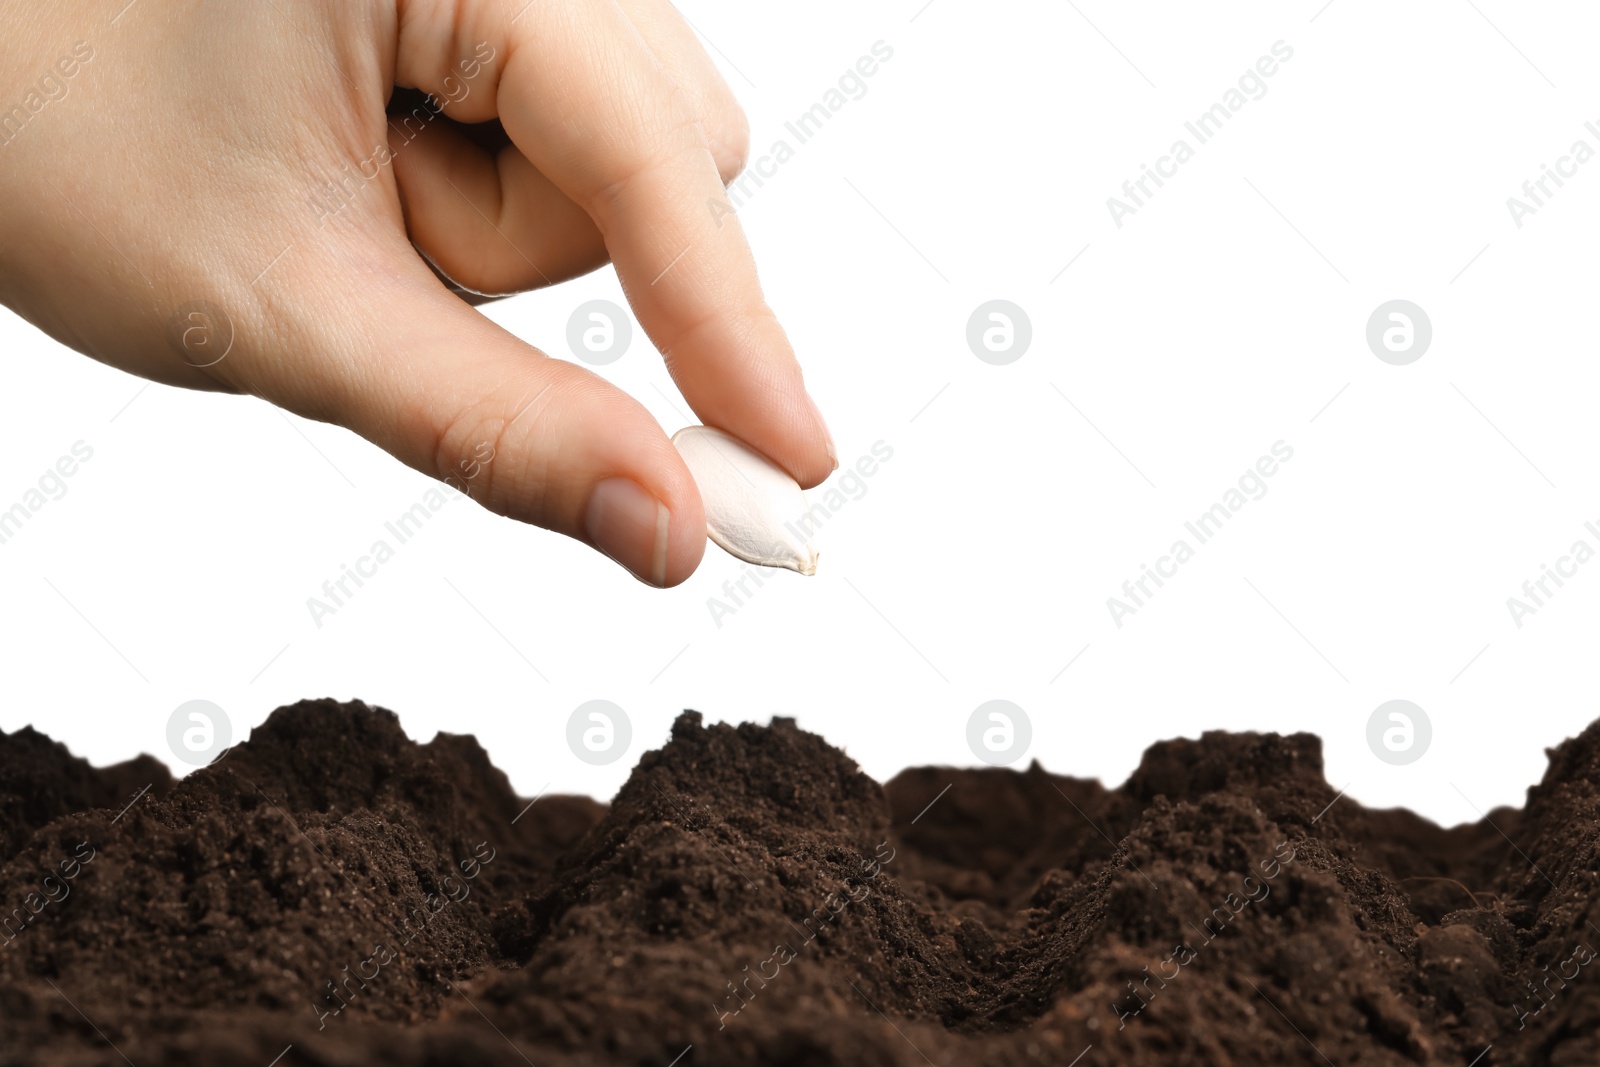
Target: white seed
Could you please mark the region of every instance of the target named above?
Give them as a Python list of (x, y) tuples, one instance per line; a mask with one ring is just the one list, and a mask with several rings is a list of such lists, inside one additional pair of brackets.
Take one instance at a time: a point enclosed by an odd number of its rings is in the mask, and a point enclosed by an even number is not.
[(723, 431), (701, 425), (681, 429), (672, 439), (694, 478), (703, 500), (709, 539), (735, 557), (754, 564), (791, 569), (805, 575), (815, 575), (818, 554), (800, 531), (807, 506), (800, 485), (785, 471), (756, 450)]

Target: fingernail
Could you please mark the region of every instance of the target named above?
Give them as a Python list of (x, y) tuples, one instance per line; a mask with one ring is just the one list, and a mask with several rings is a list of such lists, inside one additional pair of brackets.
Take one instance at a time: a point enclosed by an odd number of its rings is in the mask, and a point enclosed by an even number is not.
[(832, 464), (832, 469), (837, 471), (839, 464), (836, 446), (826, 420), (823, 416), (814, 398), (807, 392), (806, 397), (819, 427), (824, 435), (828, 455)]
[(587, 508), (585, 525), (591, 544), (645, 582), (658, 587), (666, 585), (667, 550), (671, 513), (658, 499), (632, 480), (620, 476), (601, 481), (595, 488)]

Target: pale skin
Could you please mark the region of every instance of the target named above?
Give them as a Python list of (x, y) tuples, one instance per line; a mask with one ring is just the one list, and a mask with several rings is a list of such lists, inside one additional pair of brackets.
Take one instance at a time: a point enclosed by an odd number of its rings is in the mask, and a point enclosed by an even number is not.
[[(695, 571), (706, 546), (703, 506), (690, 475), (662, 429), (638, 402), (582, 366), (548, 356), (492, 323), (441, 281), (428, 261), (463, 290), (497, 295), (546, 286), (613, 262), (633, 310), (697, 418), (751, 443), (809, 488), (836, 468), (835, 448), (783, 331), (761, 293), (751, 252), (736, 217), (707, 208), (744, 163), (748, 134), (743, 114), (688, 26), (666, 0), (143, 0), (61, 4), (0, 0), (0, 108), (21, 107), (0, 135), (0, 301), (63, 343), (106, 364), (170, 385), (253, 394), (298, 414), (348, 427), (414, 468), (465, 489), (486, 508), (590, 543), (651, 585), (674, 586)], [(233, 332), (225, 357), (172, 341), (171, 320), (195, 300), (222, 310)], [(385, 110), (396, 85), (430, 93), (446, 117), (406, 124)], [(484, 148), (454, 124), (501, 122), (510, 145)]]

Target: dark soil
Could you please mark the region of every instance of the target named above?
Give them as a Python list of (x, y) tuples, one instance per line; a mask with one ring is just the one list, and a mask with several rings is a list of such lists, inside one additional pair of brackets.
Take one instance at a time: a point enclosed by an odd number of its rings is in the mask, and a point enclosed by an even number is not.
[(1119, 789), (1042, 771), (915, 769), (880, 787), (838, 750), (782, 718), (767, 726), (707, 726), (686, 712), (664, 748), (646, 755), (610, 807), (576, 797), (518, 798), (472, 737), (408, 741), (391, 712), (319, 700), (283, 709), (221, 761), (176, 783), (150, 758), (96, 770), (29, 728), (0, 740), (0, 1064), (125, 1065), (708, 1065), (1292, 1065), (1419, 1064), (1593, 1067), (1600, 1062), (1600, 907), (1595, 906), (1600, 723), (1550, 753), (1550, 769), (1522, 811), (1495, 810), (1481, 824), (1445, 830), (1404, 811), (1367, 811), (1326, 784), (1315, 737), (1217, 733), (1156, 745)]

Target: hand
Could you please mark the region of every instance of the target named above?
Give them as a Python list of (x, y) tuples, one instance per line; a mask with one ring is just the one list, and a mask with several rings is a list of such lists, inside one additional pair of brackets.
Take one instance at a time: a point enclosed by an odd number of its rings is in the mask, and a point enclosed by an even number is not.
[(683, 582), (704, 553), (705, 519), (694, 483), (667, 437), (639, 403), (583, 368), (544, 355), (493, 324), (442, 283), (432, 267), (467, 291), (501, 294), (552, 284), (613, 260), (634, 311), (699, 419), (748, 441), (810, 487), (834, 469), (833, 445), (781, 328), (765, 303), (738, 219), (709, 209), (743, 162), (748, 139), (743, 113), (668, 0), (269, 0), (223, 4), (176, 0), (117, 0), (69, 5), (0, 0), (0, 173), (0, 300), (62, 342), (104, 362), (165, 383), (254, 394), (299, 414), (348, 427), (429, 476), (457, 480), (471, 468), (470, 493), (488, 508), (586, 541), (655, 586)]

